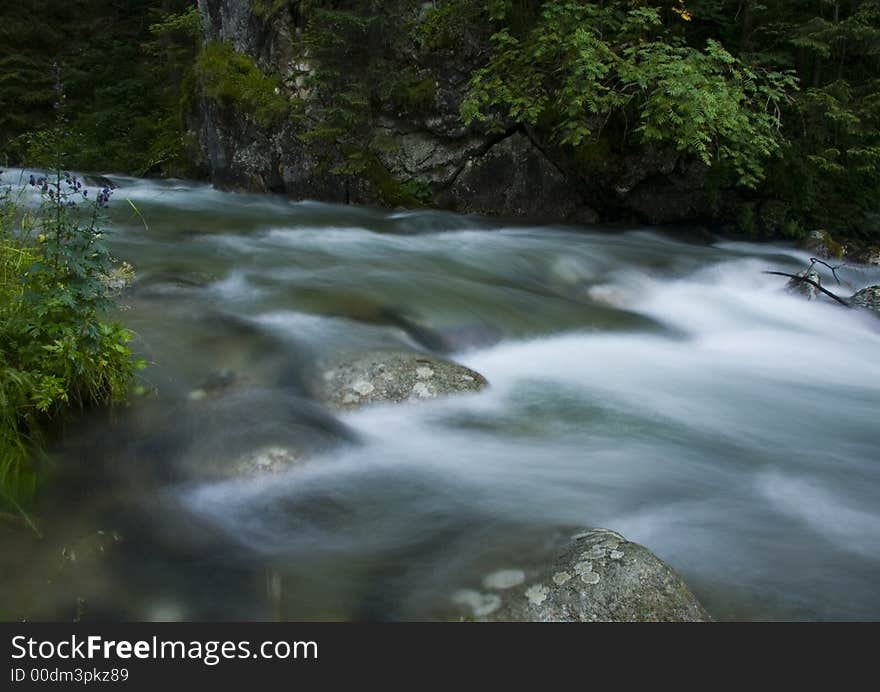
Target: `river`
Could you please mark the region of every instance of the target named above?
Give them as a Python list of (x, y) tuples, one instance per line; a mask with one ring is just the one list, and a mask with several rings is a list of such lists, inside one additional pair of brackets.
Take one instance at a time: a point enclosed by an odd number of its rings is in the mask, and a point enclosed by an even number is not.
[[(151, 363), (143, 378), (151, 393), (110, 414), (93, 412), (69, 424), (52, 450), (55, 468), (34, 509), (46, 536), (41, 542), (12, 533), (0, 534), (11, 569), (2, 578), (6, 612), (25, 602), (33, 619), (115, 619), (416, 619), (442, 617), (455, 590), (472, 587), (490, 569), (528, 564), (547, 532), (559, 527), (609, 527), (646, 546), (677, 569), (716, 619), (880, 619), (880, 320), (823, 301), (809, 302), (782, 291), (785, 280), (763, 270), (798, 271), (809, 256), (789, 246), (722, 241), (698, 232), (665, 233), (647, 228), (591, 229), (465, 217), (442, 212), (377, 210), (221, 192), (201, 184), (116, 177), (108, 236), (115, 255), (135, 266), (138, 281), (123, 296), (121, 317), (137, 334), (135, 349)], [(410, 324), (448, 338), (452, 358), (484, 374), (491, 386), (480, 394), (331, 415), (310, 401), (304, 383), (321, 357), (375, 346), (417, 348), (424, 344)], [(277, 475), (226, 479), (215, 471), (220, 460), (266, 445), (308, 447), (308, 458)], [(98, 529), (113, 544), (89, 559), (68, 559)], [(850, 267), (840, 273), (855, 288), (880, 282), (880, 270)]]

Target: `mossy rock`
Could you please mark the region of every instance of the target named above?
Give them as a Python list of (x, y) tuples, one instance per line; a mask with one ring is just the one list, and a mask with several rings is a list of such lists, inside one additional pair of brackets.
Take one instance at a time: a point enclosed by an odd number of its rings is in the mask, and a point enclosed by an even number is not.
[(196, 68), (203, 94), (210, 99), (221, 102), (243, 114), (252, 115), (261, 126), (268, 126), (276, 123), (286, 115), (289, 109), (289, 101), (281, 94), (281, 80), (279, 76), (265, 74), (250, 57), (237, 51), (228, 43), (216, 41), (205, 44), (197, 59)]
[(373, 154), (368, 154), (364, 160), (362, 172), (363, 176), (373, 187), (384, 203), (393, 207), (399, 207), (416, 208), (425, 206), (432, 198), (431, 188), (416, 181), (401, 181), (394, 175)]
[(797, 244), (799, 248), (805, 250), (815, 257), (822, 259), (835, 259), (842, 258), (844, 254), (844, 249), (842, 245), (833, 239), (831, 235), (825, 230), (812, 230)]

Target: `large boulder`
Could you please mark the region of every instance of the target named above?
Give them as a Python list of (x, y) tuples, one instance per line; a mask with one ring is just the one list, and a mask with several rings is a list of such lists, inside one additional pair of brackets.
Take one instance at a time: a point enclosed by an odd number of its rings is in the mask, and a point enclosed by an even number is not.
[(455, 393), (474, 392), (487, 386), (487, 381), (482, 375), (459, 364), (420, 352), (389, 350), (372, 350), (335, 357), (320, 364), (313, 386), (315, 397), (329, 407), (340, 410), (356, 409), (368, 403), (417, 401)]
[(862, 289), (855, 293), (849, 300), (851, 306), (865, 309), (873, 311), (875, 314), (880, 315), (880, 285), (874, 285)]
[(564, 541), (554, 559), (531, 570), (507, 569), (487, 575), (482, 584), (483, 591), (469, 590), (457, 592), (453, 598), (466, 618), (490, 621), (553, 621), (576, 622), (605, 621), (709, 621), (710, 617), (679, 576), (669, 567), (647, 549), (610, 530), (596, 529), (579, 532)]

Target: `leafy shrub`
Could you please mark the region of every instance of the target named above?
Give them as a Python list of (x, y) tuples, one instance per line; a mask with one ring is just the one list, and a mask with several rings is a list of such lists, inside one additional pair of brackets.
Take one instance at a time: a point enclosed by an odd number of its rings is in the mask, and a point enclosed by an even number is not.
[(734, 182), (753, 188), (764, 176), (764, 161), (780, 148), (779, 106), (796, 84), (791, 74), (749, 69), (711, 38), (700, 51), (664, 30), (659, 8), (638, 5), (624, 11), (615, 3), (571, 2), (546, 2), (532, 25), (520, 34), (504, 24), (512, 5), (498, 1), (494, 16), (501, 26), (492, 38), (494, 50), (487, 66), (473, 74), (471, 93), (461, 107), (464, 121), (490, 121), (500, 113), (502, 127), (505, 120), (548, 128), (556, 142), (576, 147), (595, 136), (613, 120), (623, 122), (638, 144), (652, 142), (667, 144), (709, 165), (719, 162), (731, 171)]
[(106, 316), (114, 306), (108, 281), (116, 265), (105, 244), (99, 222), (103, 210), (109, 203), (112, 192), (108, 187), (91, 193), (76, 177), (58, 172), (53, 179), (31, 176), (28, 185), (42, 196), (42, 204), (36, 212), (25, 211), (11, 186), (0, 192), (0, 381), (0, 497), (16, 507), (33, 493), (37, 479), (33, 458), (39, 447), (41, 424), (72, 409), (120, 403), (126, 398), (136, 371), (144, 367), (144, 362), (133, 358), (129, 345), (133, 334)]

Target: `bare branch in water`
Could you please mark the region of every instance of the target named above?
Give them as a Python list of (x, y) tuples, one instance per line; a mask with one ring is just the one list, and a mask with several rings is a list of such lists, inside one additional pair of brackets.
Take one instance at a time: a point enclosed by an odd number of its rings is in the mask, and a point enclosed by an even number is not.
[(775, 271), (764, 271), (765, 274), (782, 276), (797, 280), (811, 285), (830, 297), (842, 305), (849, 308), (852, 307), (848, 301), (838, 296), (824, 288), (816, 282), (806, 277), (788, 273)]
[(841, 264), (836, 266), (833, 266), (822, 260), (817, 258), (810, 258), (811, 264), (810, 269), (812, 269), (815, 264), (818, 263), (826, 267), (832, 271), (832, 274), (838, 285), (843, 285), (837, 273), (837, 269), (845, 265)]

